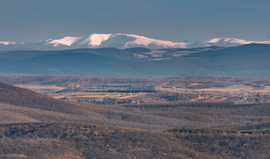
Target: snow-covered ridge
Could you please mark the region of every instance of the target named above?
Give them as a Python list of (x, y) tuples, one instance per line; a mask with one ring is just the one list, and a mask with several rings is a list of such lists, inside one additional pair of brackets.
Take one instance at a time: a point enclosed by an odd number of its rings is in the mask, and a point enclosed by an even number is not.
[[(123, 49), (135, 47), (143, 47), (151, 49), (174, 48), (194, 48), (215, 46), (226, 47), (231, 47), (248, 44), (254, 43), (261, 44), (270, 44), (270, 40), (264, 41), (250, 41), (241, 39), (233, 38), (214, 38), (209, 40), (201, 41), (177, 42), (162, 40), (155, 39), (137, 35), (132, 34), (114, 33), (109, 34), (92, 34), (85, 36), (65, 36), (61, 38), (51, 38), (46, 40), (42, 40), (34, 42), (30, 42), (22, 43), (16, 42), (0, 41), (0, 49), (13, 49), (17, 50), (21, 49), (25, 49), (56, 50), (67, 49), (88, 48), (92, 48), (113, 47)], [(179, 54), (175, 54), (175, 56), (181, 56), (184, 54), (180, 53)]]
[[(121, 49), (122, 48), (127, 48), (135, 46), (142, 46), (146, 47), (151, 44), (161, 48), (185, 48), (188, 43), (180, 42), (176, 42), (160, 40), (149, 38), (132, 34), (125, 34), (117, 33), (115, 34), (92, 34), (86, 37), (77, 37), (65, 36), (64, 38), (58, 39), (50, 39), (46, 40), (46, 44), (53, 44), (54, 47), (58, 47), (60, 43), (61, 44), (66, 46), (70, 46), (73, 44), (78, 42), (77, 46), (78, 45), (85, 45), (85, 44), (92, 48), (94, 48), (98, 47), (105, 41), (112, 41), (113, 44), (113, 38), (114, 38), (118, 37), (123, 39), (122, 41), (118, 41), (118, 45), (122, 45)], [(129, 39), (125, 39), (125, 37), (130, 37)]]
[(179, 42), (181, 43), (176, 42), (159, 40), (149, 38), (132, 34), (125, 34), (117, 33), (115, 34), (93, 34), (86, 38), (82, 43), (83, 44), (87, 43), (89, 46), (96, 47), (100, 46), (102, 42), (109, 40), (112, 40), (112, 38), (119, 37), (131, 37), (133, 40), (124, 41), (124, 39), (121, 43), (123, 44), (122, 48), (128, 48), (136, 45), (145, 46), (147, 47), (148, 45), (153, 44), (159, 46), (163, 48), (169, 48), (173, 47), (175, 48), (177, 47), (182, 48), (186, 48), (187, 43)]
[(189, 43), (180, 42), (176, 42), (160, 40), (153, 39), (142, 36), (135, 35), (131, 34), (123, 34), (121, 35), (126, 35), (126, 36), (135, 38), (135, 40), (126, 42), (124, 47), (128, 48), (126, 47), (130, 46), (135, 45), (141, 45), (148, 46), (150, 44), (155, 44), (161, 46), (165, 48), (186, 48), (186, 45)]
[(242, 45), (254, 43), (261, 44), (270, 44), (270, 39), (267, 41), (250, 41), (241, 39), (231, 38), (215, 38), (213, 39), (212, 39), (208, 41), (205, 42), (208, 43), (215, 43), (215, 44), (220, 42), (224, 42), (238, 44)]

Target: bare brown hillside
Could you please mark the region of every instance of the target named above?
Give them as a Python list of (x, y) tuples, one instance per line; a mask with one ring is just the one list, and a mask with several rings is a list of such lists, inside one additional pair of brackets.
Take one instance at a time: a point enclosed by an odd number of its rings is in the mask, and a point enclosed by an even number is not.
[[(22, 122), (45, 121), (71, 121), (92, 123), (106, 125), (122, 126), (127, 127), (147, 129), (187, 128), (202, 128), (219, 127), (223, 129), (234, 128), (243, 130), (244, 127), (252, 122), (262, 122), (270, 120), (269, 114), (270, 108), (270, 103), (236, 104), (232, 102), (173, 102), (142, 104), (105, 105), (98, 105), (86, 103), (70, 102), (52, 98), (45, 95), (42, 95), (29, 90), (2, 83), (1, 82), (0, 101), (0, 122)], [(264, 128), (268, 128), (268, 126), (264, 126)]]

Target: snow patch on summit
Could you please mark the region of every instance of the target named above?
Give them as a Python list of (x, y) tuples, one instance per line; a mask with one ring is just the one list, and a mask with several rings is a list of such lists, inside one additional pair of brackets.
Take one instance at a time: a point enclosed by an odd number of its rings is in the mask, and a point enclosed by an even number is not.
[(83, 37), (77, 37), (65, 36), (64, 38), (60, 39), (53, 40), (49, 41), (51, 39), (45, 40), (48, 41), (46, 44), (55, 44), (52, 46), (56, 47), (60, 44), (68, 46), (70, 46), (74, 43), (82, 38)]
[(239, 39), (233, 38), (216, 38), (212, 39), (208, 41), (205, 42), (210, 43), (217, 43), (221, 41), (222, 40), (225, 42), (239, 44), (243, 45), (248, 44), (254, 43), (261, 44), (270, 44), (270, 39), (267, 41), (251, 41)]
[(0, 44), (5, 45), (15, 45), (17, 43), (15, 42), (10, 42), (4, 41), (0, 41)]
[(91, 34), (91, 35), (84, 40), (83, 40), (81, 44), (83, 44), (87, 43), (87, 44), (92, 46), (95, 47), (99, 46), (102, 42), (107, 40), (114, 34)]
[(123, 34), (121, 35), (126, 35), (126, 36), (135, 38), (135, 40), (126, 42), (124, 47), (126, 47), (126, 48), (133, 45), (141, 45), (148, 46), (150, 44), (155, 44), (159, 46), (161, 46), (165, 48), (171, 47), (172, 48), (186, 48), (186, 45), (189, 43), (180, 42), (176, 42), (160, 40), (153, 39), (142, 36), (135, 35), (131, 34)]

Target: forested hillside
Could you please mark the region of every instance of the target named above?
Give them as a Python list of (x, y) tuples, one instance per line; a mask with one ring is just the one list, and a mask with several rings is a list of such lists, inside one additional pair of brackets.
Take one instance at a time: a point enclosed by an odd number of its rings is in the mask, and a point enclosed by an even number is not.
[(270, 138), (269, 134), (261, 135), (241, 135), (241, 133), (236, 131), (228, 131), (205, 129), (195, 130), (197, 129), (181, 129), (157, 131), (148, 131), (137, 129), (131, 129), (118, 127), (104, 126), (83, 123), (61, 122), (46, 122), (42, 123), (30, 123), (0, 124), (0, 140), (1, 144), (0, 152), (2, 158), (91, 158), (203, 158), (207, 159), (211, 158), (215, 159), (220, 158), (267, 158), (270, 156), (269, 151), (269, 146)]

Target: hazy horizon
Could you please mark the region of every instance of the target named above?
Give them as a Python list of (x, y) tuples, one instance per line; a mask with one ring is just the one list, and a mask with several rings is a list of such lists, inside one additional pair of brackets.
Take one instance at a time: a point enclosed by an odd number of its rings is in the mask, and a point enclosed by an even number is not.
[(18, 0), (0, 1), (0, 14), (5, 16), (0, 17), (1, 24), (0, 27), (0, 41), (28, 42), (66, 36), (84, 36), (96, 33), (120, 33), (142, 35), (150, 38), (174, 41), (182, 41), (189, 40), (196, 41), (220, 37), (239, 38), (239, 39), (263, 41), (269, 39), (270, 31), (268, 27), (270, 23), (267, 19), (270, 14), (269, 5), (270, 7), (270, 1), (264, 0), (259, 1), (245, 0), (232, 1), (234, 0), (220, 1), (207, 0), (203, 1), (197, 0), (187, 1), (171, 0), (167, 1), (155, 0), (141, 1), (143, 0), (131, 1), (117, 0), (113, 1), (99, 0), (90, 1), (82, 0), (78, 1), (70, 0), (50, 0), (42, 1), (26, 0), (22, 1)]

